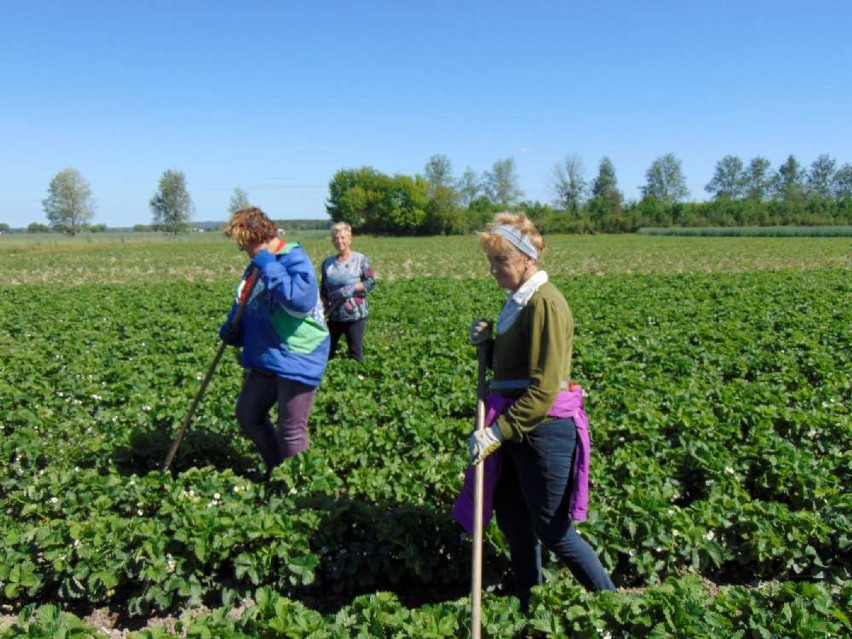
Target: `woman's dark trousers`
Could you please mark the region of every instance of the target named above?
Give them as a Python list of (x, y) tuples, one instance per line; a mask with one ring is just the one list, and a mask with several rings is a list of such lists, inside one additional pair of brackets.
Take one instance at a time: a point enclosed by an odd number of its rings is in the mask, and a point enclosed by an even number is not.
[[(280, 378), (268, 371), (250, 370), (246, 373), (236, 408), (236, 417), (244, 433), (253, 441), (267, 468), (267, 475), (285, 459), (305, 450), (310, 446), (308, 420), (315, 398), (316, 388), (296, 381)], [(277, 402), (278, 408), (277, 422), (274, 426), (268, 414)]]
[(592, 590), (615, 590), (614, 585), (591, 546), (578, 533), (569, 515), (572, 463), (576, 445), (576, 428), (572, 419), (549, 419), (524, 436), (522, 442), (505, 442), (502, 447), (502, 471), (495, 491), (494, 504), (498, 524), (509, 545), (517, 594), (524, 610), (528, 606), (531, 587), (541, 583), (540, 563), (537, 559), (537, 540), (541, 542), (568, 566), (575, 578), (586, 588)]
[(355, 321), (330, 321), (328, 325), (330, 336), (330, 345), (329, 358), (334, 358), (340, 338), (344, 336), (346, 340), (349, 357), (359, 362), (363, 362), (363, 341), (367, 322), (367, 318), (363, 318)]

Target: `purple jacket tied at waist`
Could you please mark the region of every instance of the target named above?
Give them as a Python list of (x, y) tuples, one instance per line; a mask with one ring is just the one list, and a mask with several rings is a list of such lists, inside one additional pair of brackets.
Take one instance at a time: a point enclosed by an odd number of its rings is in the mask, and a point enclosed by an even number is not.
[[(571, 519), (575, 521), (583, 521), (587, 518), (590, 456), (589, 420), (583, 408), (583, 388), (573, 384), (569, 390), (562, 390), (548, 412), (549, 417), (573, 419), (577, 432), (577, 441), (572, 470), (572, 488), (569, 505)], [(474, 466), (468, 466), (461, 491), (454, 505), (453, 516), (465, 529), (469, 534), (473, 534)], [(500, 449), (484, 459), (483, 530), (491, 520), (493, 506), (493, 492), (496, 486), (500, 471)], [(485, 421), (486, 428), (494, 422), (496, 418), (509, 408), (515, 400), (496, 392), (490, 392), (485, 399), (486, 410)]]

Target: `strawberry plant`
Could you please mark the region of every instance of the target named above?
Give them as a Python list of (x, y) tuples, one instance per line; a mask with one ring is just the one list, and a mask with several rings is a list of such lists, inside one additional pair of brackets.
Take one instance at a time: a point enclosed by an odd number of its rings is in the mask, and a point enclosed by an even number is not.
[[(311, 449), (278, 467), (270, 484), (263, 484), (261, 463), (232, 416), (242, 374), (232, 355), (223, 358), (170, 474), (159, 468), (217, 347), (216, 335), (243, 263), (225, 242), (214, 239), (135, 246), (117, 257), (98, 246), (45, 257), (45, 283), (0, 255), (9, 277), (0, 288), (0, 450), (0, 603), (23, 615), (14, 627), (25, 632), (77, 624), (68, 614), (93, 606), (109, 606), (133, 618), (206, 606), (212, 613), (180, 622), (185, 636), (463, 636), (469, 612), (470, 541), (450, 516), (466, 461), (465, 438), (472, 426), (477, 357), (466, 341), (471, 318), (496, 314), (504, 295), (488, 279), (484, 261), (470, 238), (364, 240), (382, 283), (372, 294), (365, 362), (331, 361), (311, 417)], [(511, 598), (506, 543), (493, 524), (486, 532), (486, 636), (595, 636), (775, 636), (802, 627), (801, 636), (848, 632), (852, 468), (849, 463), (850, 329), (848, 250), (828, 239), (749, 240), (642, 238), (552, 238), (545, 266), (572, 306), (577, 326), (572, 377), (586, 388), (593, 443), (591, 513), (578, 530), (595, 546), (622, 593), (582, 593), (561, 565), (544, 553), (546, 580), (530, 618), (522, 617)], [(227, 615), (230, 606), (254, 600), (241, 617)], [(326, 244), (305, 242), (318, 259)], [(733, 257), (719, 261), (720, 246)], [(711, 593), (708, 579), (724, 587)]]

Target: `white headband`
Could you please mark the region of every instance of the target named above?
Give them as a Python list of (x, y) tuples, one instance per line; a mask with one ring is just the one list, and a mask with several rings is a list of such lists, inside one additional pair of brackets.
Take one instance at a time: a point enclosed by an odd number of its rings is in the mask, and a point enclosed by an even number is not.
[(533, 259), (538, 259), (538, 251), (533, 245), (527, 236), (522, 233), (517, 227), (509, 224), (501, 224), (491, 231), (495, 234), (499, 235), (505, 239), (521, 252)]

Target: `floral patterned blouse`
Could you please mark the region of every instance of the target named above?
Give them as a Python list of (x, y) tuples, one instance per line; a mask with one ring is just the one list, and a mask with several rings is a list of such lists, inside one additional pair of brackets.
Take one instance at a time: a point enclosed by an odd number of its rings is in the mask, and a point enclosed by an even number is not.
[[(338, 255), (330, 256), (323, 261), (321, 268), (321, 293), (324, 303), (328, 321), (347, 322), (366, 318), (368, 314), (366, 295), (376, 287), (376, 279), (367, 257), (360, 253), (352, 251), (349, 259), (343, 262), (338, 261)], [(365, 290), (355, 292), (355, 285), (361, 281)]]

